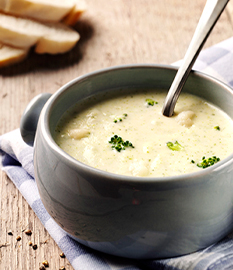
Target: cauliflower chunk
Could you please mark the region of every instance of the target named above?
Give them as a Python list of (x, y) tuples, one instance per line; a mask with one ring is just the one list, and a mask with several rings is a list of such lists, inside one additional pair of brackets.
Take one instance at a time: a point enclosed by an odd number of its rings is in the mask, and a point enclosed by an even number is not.
[(91, 132), (87, 129), (81, 128), (79, 129), (73, 129), (69, 130), (68, 134), (69, 136), (70, 137), (74, 139), (79, 140), (83, 138), (88, 136), (90, 133)]
[(97, 109), (93, 109), (89, 110), (86, 116), (90, 118), (96, 118), (100, 113), (101, 112)]
[(179, 113), (177, 117), (176, 116), (176, 121), (181, 125), (187, 127), (191, 127), (193, 124), (193, 119), (195, 115), (196, 114), (192, 111), (184, 111), (180, 113)]
[(139, 176), (144, 177), (142, 176), (147, 176), (149, 175), (149, 171), (148, 164), (146, 162), (142, 161), (136, 161), (138, 160), (134, 161), (131, 165), (129, 169), (131, 172), (133, 176)]

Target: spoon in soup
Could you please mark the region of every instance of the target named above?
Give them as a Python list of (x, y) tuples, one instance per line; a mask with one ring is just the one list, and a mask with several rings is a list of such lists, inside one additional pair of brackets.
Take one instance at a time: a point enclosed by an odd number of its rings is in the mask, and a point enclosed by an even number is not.
[(220, 16), (229, 1), (230, 0), (207, 0), (206, 4), (203, 11), (192, 39), (181, 65), (179, 68), (177, 73), (174, 79), (167, 95), (162, 111), (163, 115), (169, 117), (173, 115), (175, 106), (178, 98), (182, 89), (195, 62), (210, 33)]

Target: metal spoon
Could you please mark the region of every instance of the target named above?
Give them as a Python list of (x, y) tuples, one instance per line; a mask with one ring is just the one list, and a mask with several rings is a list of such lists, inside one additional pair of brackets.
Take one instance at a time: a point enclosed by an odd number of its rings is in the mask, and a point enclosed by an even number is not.
[(166, 98), (162, 111), (163, 115), (167, 116), (169, 117), (173, 115), (175, 106), (180, 93), (186, 81), (194, 63), (196, 60), (200, 52), (210, 33), (220, 16), (229, 1), (230, 0), (207, 0), (207, 1), (200, 19), (188, 49), (186, 53), (183, 61), (173, 81)]

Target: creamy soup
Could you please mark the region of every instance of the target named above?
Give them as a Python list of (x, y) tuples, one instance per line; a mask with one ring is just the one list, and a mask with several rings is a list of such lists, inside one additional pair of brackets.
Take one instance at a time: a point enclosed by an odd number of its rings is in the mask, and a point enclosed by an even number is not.
[(182, 93), (176, 106), (174, 116), (170, 117), (163, 116), (161, 112), (166, 95), (165, 91), (133, 91), (135, 92), (111, 97), (107, 94), (96, 98), (90, 98), (68, 110), (57, 125), (54, 137), (55, 141), (63, 150), (76, 159), (95, 168), (114, 173), (124, 175), (152, 177), (178, 175), (202, 170), (225, 158), (233, 152), (233, 122), (224, 112), (203, 100), (190, 94)]

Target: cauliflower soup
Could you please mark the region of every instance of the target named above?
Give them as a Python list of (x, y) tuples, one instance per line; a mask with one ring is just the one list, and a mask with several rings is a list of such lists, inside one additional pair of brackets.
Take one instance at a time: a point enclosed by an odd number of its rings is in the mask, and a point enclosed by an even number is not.
[(163, 116), (161, 112), (166, 95), (166, 91), (149, 90), (145, 91), (136, 90), (132, 92), (118, 94), (107, 93), (92, 97), (78, 103), (67, 111), (60, 120), (55, 131), (54, 138), (59, 147), (77, 160), (95, 168), (117, 174), (146, 177), (172, 176), (199, 171), (225, 158), (233, 152), (233, 122), (231, 118), (218, 108), (200, 98), (187, 93), (181, 93), (176, 106), (174, 115), (170, 117)]

